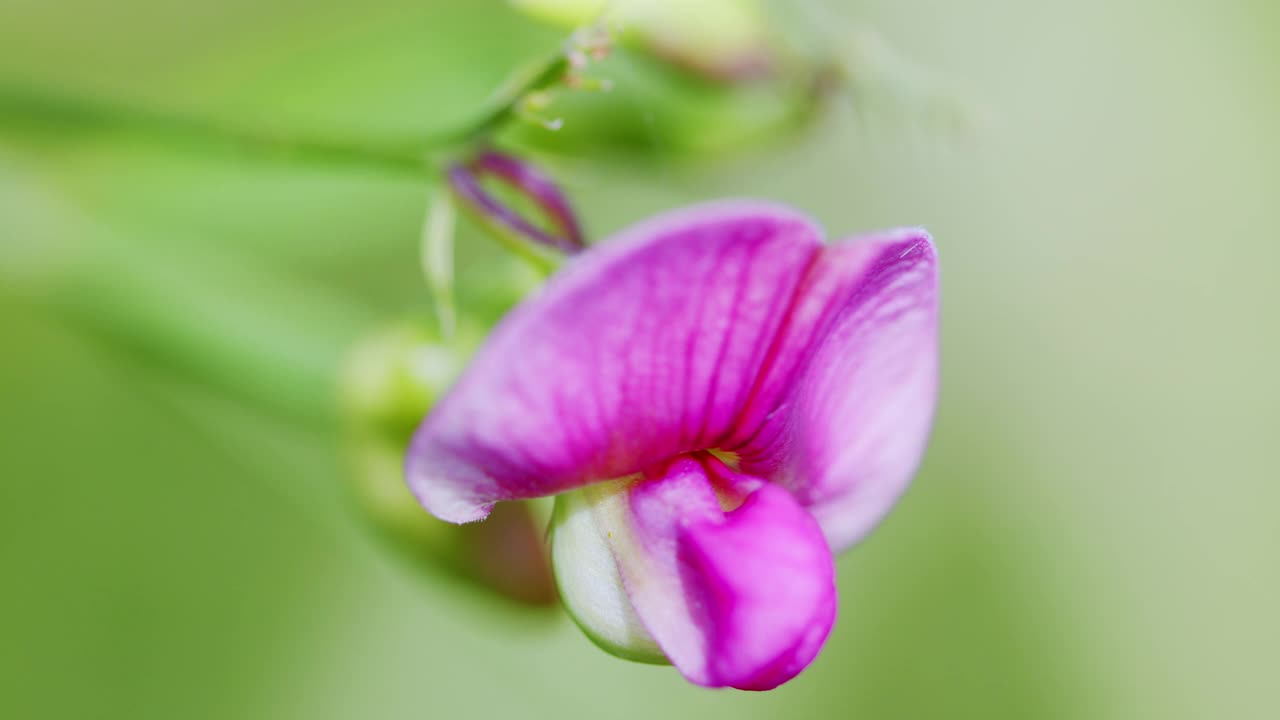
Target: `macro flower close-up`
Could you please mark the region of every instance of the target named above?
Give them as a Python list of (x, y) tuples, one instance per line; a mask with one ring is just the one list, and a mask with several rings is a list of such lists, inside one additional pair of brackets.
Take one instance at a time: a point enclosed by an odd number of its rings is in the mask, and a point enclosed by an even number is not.
[(0, 1), (0, 720), (14, 719), (561, 720), (1275, 720), (1280, 621), (1276, 534), (1280, 246), (1271, 236), (1280, 181), (1280, 4), (1274, 0), (1075, 0), (1066, 4), (1003, 0), (310, 0), (306, 2)]
[(764, 203), (726, 202), (676, 211), (639, 224), (570, 261), (546, 286), (503, 321), (415, 434), (406, 463), (409, 485), (427, 510), (442, 520), (460, 523), (482, 520), (496, 502), (558, 495), (552, 542), (555, 572), (566, 606), (590, 638), (617, 655), (672, 663), (694, 684), (764, 690), (786, 682), (813, 661), (837, 615), (832, 553), (844, 550), (869, 531), (902, 492), (921, 457), (933, 412), (937, 379), (937, 267), (933, 243), (922, 230), (906, 229), (824, 243), (821, 230), (800, 214)]

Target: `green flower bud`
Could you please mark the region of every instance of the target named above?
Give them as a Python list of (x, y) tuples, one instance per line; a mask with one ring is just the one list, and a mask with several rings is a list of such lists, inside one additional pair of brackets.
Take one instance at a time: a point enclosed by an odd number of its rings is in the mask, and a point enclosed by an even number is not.
[(459, 328), (454, 340), (446, 343), (425, 326), (403, 323), (382, 330), (359, 343), (350, 355), (344, 369), (342, 381), (342, 399), (349, 425), (358, 432), (374, 431), (405, 440), (440, 396), (458, 376), (478, 342), (478, 332), (468, 327)]

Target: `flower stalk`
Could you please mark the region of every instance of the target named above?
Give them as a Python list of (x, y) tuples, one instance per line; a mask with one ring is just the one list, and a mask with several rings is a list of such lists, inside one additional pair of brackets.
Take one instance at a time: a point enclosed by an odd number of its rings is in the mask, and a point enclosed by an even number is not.
[(524, 97), (561, 83), (571, 67), (563, 52), (558, 52), (528, 72), (518, 75), (499, 91), (487, 109), (459, 128), (419, 138), (403, 139), (333, 137), (251, 128), (187, 115), (84, 98), (72, 97), (26, 87), (0, 85), (0, 128), (37, 134), (72, 134), (105, 133), (128, 135), (179, 148), (237, 154), (274, 162), (327, 167), (356, 167), (428, 178), (437, 177), (450, 155), (480, 144), (519, 115)]

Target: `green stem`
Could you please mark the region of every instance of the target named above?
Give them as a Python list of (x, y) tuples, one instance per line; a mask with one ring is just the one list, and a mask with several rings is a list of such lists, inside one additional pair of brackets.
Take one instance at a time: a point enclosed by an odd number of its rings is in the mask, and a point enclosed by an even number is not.
[(44, 306), (142, 364), (306, 426), (326, 425), (336, 414), (334, 379), (351, 341), (369, 326), (373, 318), (365, 309), (313, 287), (265, 270), (255, 270), (225, 258), (201, 253), (199, 258), (151, 252), (141, 255), (132, 243), (104, 240), (101, 247), (62, 273), (36, 297)]
[[(161, 257), (153, 247), (145, 251), (129, 242), (107, 243), (19, 295), (53, 311), (147, 364), (168, 369), (181, 378), (309, 425), (328, 423), (335, 415), (333, 380), (350, 342), (371, 320), (363, 311), (333, 298), (321, 298), (314, 288), (290, 287), (285, 279), (265, 273), (254, 276), (242, 267), (222, 267), (206, 258)], [(557, 83), (570, 68), (562, 53), (557, 54), (503, 88), (476, 120), (453, 132), (400, 142), (322, 138), (251, 130), (192, 117), (15, 88), (0, 84), (0, 126), (59, 139), (74, 133), (116, 133), (186, 149), (240, 152), (270, 161), (368, 168), (405, 173), (426, 179), (436, 176), (447, 155), (484, 142), (516, 116), (524, 96)]]
[(558, 52), (529, 71), (517, 74), (500, 89), (491, 103), (489, 109), (472, 123), (461, 139), (472, 140), (496, 132), (518, 114), (520, 103), (531, 93), (553, 86), (562, 80), (570, 68), (568, 60), (563, 52)]
[(562, 53), (557, 53), (529, 72), (506, 84), (487, 109), (474, 120), (457, 129), (410, 140), (335, 138), (248, 128), (180, 114), (82, 98), (69, 97), (38, 90), (0, 84), (0, 127), (42, 135), (62, 136), (75, 133), (109, 133), (124, 134), (176, 147), (240, 153), (272, 161), (340, 167), (364, 167), (428, 177), (436, 175), (445, 155), (484, 141), (515, 117), (524, 96), (559, 82), (570, 67)]
[(354, 141), (248, 129), (184, 115), (81, 98), (66, 97), (36, 90), (0, 86), (0, 127), (30, 131), (34, 134), (60, 136), (72, 134), (107, 133), (132, 136), (174, 147), (238, 153), (284, 162), (338, 166), (364, 166), (423, 175), (432, 168), (422, 153), (408, 143)]

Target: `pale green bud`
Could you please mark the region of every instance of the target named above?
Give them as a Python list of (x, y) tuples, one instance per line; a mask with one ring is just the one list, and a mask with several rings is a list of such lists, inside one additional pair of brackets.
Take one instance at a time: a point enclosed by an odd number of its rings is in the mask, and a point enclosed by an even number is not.
[(349, 423), (358, 433), (373, 429), (405, 438), (459, 375), (478, 342), (478, 332), (468, 327), (460, 327), (452, 340), (446, 342), (424, 325), (402, 323), (384, 329), (360, 342), (349, 356), (342, 375), (343, 403)]
[(621, 28), (623, 40), (631, 40), (673, 63), (716, 79), (727, 80), (756, 75), (768, 70), (772, 62), (767, 19), (759, 1), (752, 0), (512, 0), (512, 4), (529, 15), (549, 23), (571, 28), (602, 22)]

